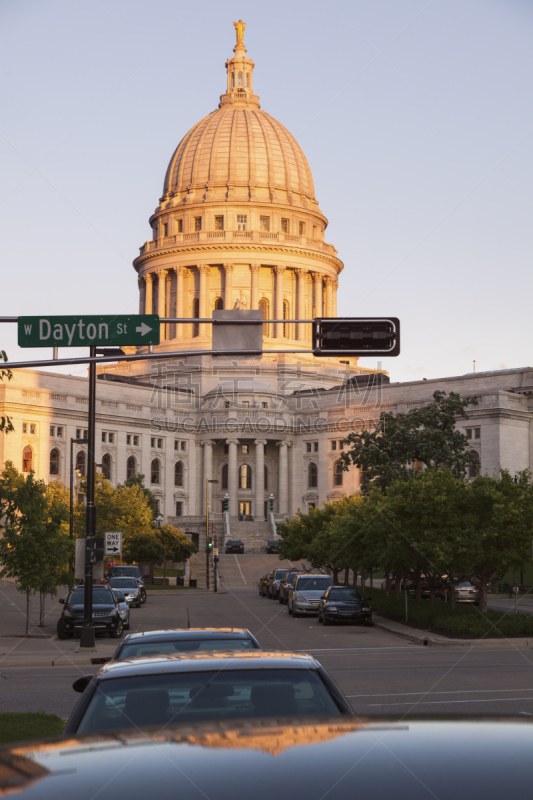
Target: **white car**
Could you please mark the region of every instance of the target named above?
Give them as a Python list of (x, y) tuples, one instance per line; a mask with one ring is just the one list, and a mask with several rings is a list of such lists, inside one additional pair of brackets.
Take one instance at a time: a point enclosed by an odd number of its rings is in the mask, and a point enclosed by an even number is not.
[(119, 613), (122, 620), (125, 631), (130, 629), (130, 611), (129, 606), (123, 593), (119, 588), (115, 588), (112, 590), (117, 600)]

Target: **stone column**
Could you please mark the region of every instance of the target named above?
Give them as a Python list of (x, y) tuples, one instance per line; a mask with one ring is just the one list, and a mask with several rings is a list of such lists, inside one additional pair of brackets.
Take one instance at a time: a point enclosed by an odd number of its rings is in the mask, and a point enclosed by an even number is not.
[[(175, 268), (176, 276), (176, 318), (183, 318), (184, 314), (184, 268), (180, 266)], [(180, 339), (183, 338), (183, 323), (176, 323), (176, 338)]]
[[(198, 267), (200, 278), (199, 310), (199, 318), (205, 318), (208, 316), (207, 303), (208, 299), (209, 279), (210, 271), (208, 265), (202, 265)], [(206, 324), (199, 324), (199, 336), (207, 336)]]
[(332, 278), (326, 278), (325, 282), (326, 284), (326, 302), (325, 317), (333, 317), (333, 284), (334, 282)]
[(145, 314), (153, 314), (153, 300), (152, 296), (153, 286), (153, 273), (146, 273), (144, 277), (145, 283)]
[(314, 272), (313, 274), (315, 293), (315, 316), (318, 318), (323, 315), (323, 291), (322, 276), (319, 272)]
[(265, 492), (264, 485), (264, 448), (267, 443), (266, 440), (255, 440), (255, 488), (254, 511), (255, 520), (263, 519), (264, 509), (264, 496)]
[(232, 298), (232, 282), (234, 266), (230, 264), (224, 264), (225, 276), (224, 303), (224, 309), (229, 310), (233, 307)]
[(256, 310), (260, 307), (258, 306), (259, 300), (259, 282), (260, 264), (254, 262), (251, 266), (251, 310)]
[[(212, 480), (213, 464), (213, 448), (215, 445), (215, 441), (203, 441), (202, 443), (203, 449), (203, 472), (202, 493), (203, 497), (202, 502), (203, 512), (205, 515), (207, 510), (206, 505), (206, 488), (207, 480)], [(214, 485), (210, 485), (209, 490), (210, 494), (209, 509), (212, 510), (213, 506), (211, 495), (211, 487)]]
[(289, 482), (288, 457), (288, 448), (291, 444), (285, 441), (276, 442), (279, 448), (279, 466), (278, 473), (279, 477), (278, 494), (279, 514), (288, 514)]
[(139, 314), (144, 314), (145, 305), (144, 286), (144, 282), (142, 277), (138, 277), (139, 299)]
[[(303, 269), (296, 269), (297, 281), (298, 307), (297, 319), (305, 319), (305, 295), (307, 270)], [(306, 337), (305, 323), (298, 323), (298, 341), (305, 341)]]
[(334, 317), (337, 317), (337, 298), (338, 282), (334, 281), (336, 282), (333, 282), (332, 301), (333, 307), (332, 311)]
[[(285, 270), (285, 266), (274, 266), (275, 278), (275, 318), (279, 320), (283, 320), (283, 275)], [(275, 325), (275, 338), (283, 338), (283, 322), (277, 322)]]
[(239, 439), (229, 439), (225, 441), (228, 445), (229, 451), (228, 456), (228, 492), (230, 499), (229, 505), (230, 511), (230, 518), (237, 518), (238, 514), (238, 499), (237, 495), (238, 489), (237, 447), (239, 443)]
[[(168, 270), (159, 270), (157, 274), (158, 276), (158, 314), (160, 317), (164, 317), (166, 312), (166, 298), (165, 300), (166, 279), (168, 274)], [(166, 337), (166, 324), (160, 324), (160, 337), (161, 341), (164, 341)]]

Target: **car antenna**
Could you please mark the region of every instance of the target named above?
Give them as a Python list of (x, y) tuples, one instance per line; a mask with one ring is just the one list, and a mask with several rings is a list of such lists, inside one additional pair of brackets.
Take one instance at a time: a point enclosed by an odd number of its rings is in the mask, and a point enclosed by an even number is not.
[(189, 614), (189, 610), (187, 606), (187, 617), (188, 625), (188, 629), (190, 629), (190, 623)]

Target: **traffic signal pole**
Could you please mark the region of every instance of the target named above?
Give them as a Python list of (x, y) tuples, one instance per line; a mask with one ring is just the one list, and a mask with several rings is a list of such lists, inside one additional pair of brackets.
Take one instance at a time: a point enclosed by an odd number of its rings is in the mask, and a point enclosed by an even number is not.
[[(86, 532), (85, 555), (84, 604), (84, 613), (83, 626), (80, 637), (80, 648), (95, 648), (95, 632), (92, 619), (93, 581), (93, 546), (96, 529), (95, 486), (95, 437), (96, 395), (96, 361), (91, 361), (89, 365), (88, 443), (87, 476)], [(90, 358), (96, 357), (96, 347), (90, 347)]]

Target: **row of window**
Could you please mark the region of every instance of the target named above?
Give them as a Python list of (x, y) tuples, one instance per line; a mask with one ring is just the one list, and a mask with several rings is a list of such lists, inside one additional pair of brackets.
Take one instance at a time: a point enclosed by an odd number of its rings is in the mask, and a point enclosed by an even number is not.
[(468, 428), (465, 430), (466, 436), (467, 439), (471, 440), (472, 438), (479, 439), (480, 439), (480, 428), (478, 427), (476, 428)]
[[(342, 486), (344, 474), (343, 466), (341, 461), (336, 461), (333, 467), (333, 486)], [(316, 463), (310, 463), (308, 469), (308, 488), (317, 488), (318, 484), (318, 467)]]
[[(174, 221), (174, 231), (170, 231), (170, 222), (165, 222), (161, 223), (160, 230), (160, 235), (164, 238), (174, 234), (183, 232), (183, 219), (178, 219)], [(237, 231), (248, 231), (248, 214), (237, 214)], [(271, 228), (271, 217), (266, 215), (259, 218), (259, 230), (263, 232), (270, 232)], [(225, 231), (225, 220), (224, 215), (216, 215), (214, 218), (214, 231)], [(287, 218), (281, 218), (280, 229), (282, 233), (290, 234), (291, 230), (291, 221)], [(200, 232), (203, 228), (203, 217), (199, 216), (193, 218), (193, 228), (195, 232)], [(298, 221), (298, 234), (301, 236), (306, 236), (306, 222)], [(313, 238), (318, 238), (318, 226), (313, 226)], [(154, 225), (154, 238), (157, 238), (157, 227)]]

